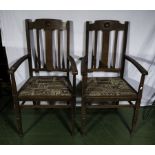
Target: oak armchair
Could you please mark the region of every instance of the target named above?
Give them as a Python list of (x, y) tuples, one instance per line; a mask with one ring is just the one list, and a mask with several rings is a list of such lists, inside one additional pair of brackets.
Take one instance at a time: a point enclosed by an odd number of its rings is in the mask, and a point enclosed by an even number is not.
[[(86, 30), (85, 55), (82, 59), (81, 65), (82, 83), (82, 109), (81, 113), (82, 121), (82, 133), (84, 134), (86, 131), (86, 113), (87, 109), (98, 108), (112, 108), (129, 107), (133, 107), (134, 111), (132, 123), (131, 134), (135, 129), (138, 118), (138, 113), (140, 108), (140, 104), (143, 90), (143, 86), (145, 77), (148, 73), (142, 66), (131, 57), (126, 55), (126, 50), (128, 30), (128, 21), (122, 24), (118, 21), (112, 20), (98, 20), (93, 23), (89, 22), (86, 22)], [(141, 77), (138, 90), (137, 92), (124, 78), (125, 61), (132, 63), (139, 71), (141, 73)], [(107, 72), (117, 73), (117, 77), (103, 77), (105, 76), (97, 77), (90, 77), (90, 73), (98, 73), (96, 72), (109, 73)], [(118, 101), (128, 101), (129, 105), (120, 105)], [(133, 101), (136, 101), (134, 105)]]
[[(71, 133), (74, 134), (74, 120), (76, 100), (76, 76), (78, 73), (74, 59), (70, 55), (70, 50), (71, 38), (70, 40), (71, 23), (70, 21), (64, 22), (60, 20), (54, 19), (37, 19), (34, 21), (28, 19), (25, 20), (26, 28), (27, 48), (28, 54), (19, 59), (10, 69), (10, 73), (11, 77), (13, 98), (14, 107), (16, 114), (17, 127), (19, 135), (23, 135), (22, 123), (21, 114), (21, 109), (24, 108), (70, 108), (71, 112)], [(23, 86), (17, 91), (15, 76), (14, 74), (18, 68), (25, 60), (28, 60), (29, 70), (29, 78)], [(56, 75), (41, 76), (40, 73), (42, 72), (55, 73)], [(33, 101), (33, 105), (27, 105), (25, 101)], [(69, 76), (70, 70), (73, 76), (73, 82), (70, 81), (70, 74)], [(55, 101), (64, 101), (64, 104), (55, 104)], [(47, 105), (42, 105), (40, 101), (47, 101)], [(61, 72), (65, 74), (64, 76), (57, 75), (57, 72)], [(19, 104), (20, 100), (23, 103)], [(37, 72), (37, 75), (33, 74)]]

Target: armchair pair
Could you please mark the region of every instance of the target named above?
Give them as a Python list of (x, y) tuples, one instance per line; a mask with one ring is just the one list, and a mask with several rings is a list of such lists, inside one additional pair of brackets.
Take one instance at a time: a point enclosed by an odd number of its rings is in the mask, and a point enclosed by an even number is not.
[[(13, 99), (16, 115), (17, 127), (19, 135), (23, 135), (21, 115), (21, 108), (70, 108), (71, 112), (71, 133), (74, 133), (76, 98), (76, 76), (78, 73), (75, 61), (70, 55), (70, 46), (71, 42), (70, 31), (70, 21), (64, 22), (60, 20), (52, 19), (36, 19), (35, 21), (25, 20), (26, 26), (27, 50), (28, 54), (19, 59), (10, 69), (10, 75), (11, 75)], [(89, 108), (118, 108), (123, 105), (119, 105), (119, 101), (128, 101), (134, 109), (133, 121), (132, 126), (132, 132), (135, 128), (138, 116), (138, 112), (142, 95), (144, 80), (146, 74), (147, 76), (147, 71), (133, 59), (125, 54), (127, 41), (128, 21), (123, 24), (119, 23), (119, 21), (105, 20), (100, 20), (93, 23), (86, 22), (86, 46), (85, 55), (82, 59), (81, 65), (82, 83), (82, 109), (81, 113), (82, 121), (82, 132), (85, 133), (86, 109)], [(134, 90), (123, 78), (125, 62), (126, 60), (135, 65), (142, 74), (138, 91)], [(29, 70), (29, 78), (25, 84), (17, 91), (16, 81), (14, 74), (18, 67), (26, 60), (28, 60)], [(98, 72), (113, 72), (118, 73), (118, 77), (89, 77), (87, 73)], [(119, 31), (123, 32), (122, 36), (123, 38), (121, 44), (123, 44), (121, 52), (119, 67), (116, 64), (118, 40), (119, 36)], [(64, 72), (65, 76), (35, 76), (34, 73), (39, 73), (43, 71), (48, 72)], [(113, 42), (112, 49), (112, 55), (109, 59), (110, 43)], [(25, 101), (33, 101), (33, 105), (26, 105)], [(55, 104), (55, 101), (64, 101), (66, 104)], [(40, 101), (47, 101), (48, 105), (42, 105)], [(69, 72), (71, 71), (73, 78), (72, 82), (70, 79)], [(112, 101), (113, 104), (104, 104), (108, 101)], [(111, 32), (113, 32), (113, 40), (111, 39)], [(136, 103), (132, 105), (132, 101), (136, 101)], [(90, 50), (90, 45), (93, 48)], [(99, 103), (94, 105), (94, 102)], [(90, 35), (93, 39), (90, 39)], [(88, 62), (91, 61), (91, 64)]]

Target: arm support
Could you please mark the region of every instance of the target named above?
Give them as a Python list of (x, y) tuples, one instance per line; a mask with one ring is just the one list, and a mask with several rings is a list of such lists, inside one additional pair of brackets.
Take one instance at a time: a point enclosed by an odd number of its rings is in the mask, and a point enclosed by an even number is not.
[(136, 107), (139, 106), (140, 106), (140, 102), (142, 95), (144, 83), (145, 77), (145, 75), (148, 75), (148, 72), (136, 61), (132, 58), (126, 55), (125, 54), (125, 59), (129, 61), (140, 71), (142, 75), (141, 76), (140, 82), (138, 90), (138, 98), (139, 102), (136, 102)]
[(71, 64), (71, 70), (73, 75), (77, 75), (78, 73), (77, 67), (75, 62), (73, 58), (70, 56), (67, 57)]
[(9, 73), (12, 74), (16, 71), (21, 64), (22, 63), (24, 63), (22, 62), (29, 58), (29, 55), (26, 55), (17, 60), (15, 64), (9, 69)]
[(131, 62), (142, 74), (143, 75), (148, 75), (148, 72), (145, 70), (147, 69), (145, 69), (136, 61), (132, 58), (126, 55), (125, 54), (125, 59)]
[(86, 57), (84, 57), (80, 60), (82, 60), (81, 63), (81, 74), (83, 75), (87, 75), (87, 61)]
[(81, 58), (80, 57), (81, 63), (81, 68), (82, 82), (82, 96), (83, 96), (87, 83), (87, 57), (85, 56)]
[(13, 96), (17, 97), (17, 89), (16, 82), (15, 78), (14, 73), (18, 68), (21, 64), (22, 62), (29, 58), (29, 55), (26, 55), (22, 57), (18, 60), (17, 61), (9, 70), (9, 71), (11, 78), (12, 88), (12, 92)]
[[(68, 60), (71, 64), (71, 69), (73, 77), (73, 83), (72, 87), (74, 87), (72, 89), (74, 98), (76, 101), (76, 76), (78, 73), (77, 67), (75, 62), (73, 58), (70, 56), (67, 57)], [(69, 78), (69, 77), (68, 76), (68, 78)]]

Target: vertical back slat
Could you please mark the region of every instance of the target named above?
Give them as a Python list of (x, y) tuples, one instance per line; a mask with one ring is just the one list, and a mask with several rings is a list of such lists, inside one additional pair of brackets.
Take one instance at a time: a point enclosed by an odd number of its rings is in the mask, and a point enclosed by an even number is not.
[(129, 22), (125, 22), (125, 28), (123, 38), (123, 46), (122, 50), (123, 48), (122, 52), (121, 65), (121, 76), (123, 79), (124, 71), (125, 59), (125, 55), (127, 44), (127, 38), (128, 30), (128, 26)]
[[(39, 39), (37, 40), (37, 44), (39, 43), (39, 46), (37, 45), (37, 52), (39, 47), (39, 53), (40, 53), (40, 56), (39, 56), (40, 57), (39, 59), (40, 59), (40, 62), (39, 62), (40, 64), (38, 65), (40, 69), (44, 69), (44, 52), (43, 52), (45, 50), (43, 49), (43, 35), (42, 35), (43, 30), (42, 29), (38, 29), (39, 32), (36, 32), (36, 37), (37, 37), (37, 34), (39, 36)], [(38, 33), (38, 34), (37, 33)]]
[(102, 43), (103, 41), (102, 48), (102, 53), (101, 62), (102, 62), (101, 66), (103, 67), (107, 67), (108, 65), (108, 59), (109, 45), (109, 31), (102, 31), (103, 37)]
[(52, 40), (52, 31), (46, 30), (45, 33), (45, 38), (46, 46), (45, 44), (46, 56), (46, 64), (47, 70), (52, 70), (53, 68), (53, 55)]
[[(26, 32), (26, 36), (27, 44), (28, 54), (31, 55), (31, 51), (30, 40), (30, 33), (29, 26), (29, 22), (31, 22), (31, 20), (27, 19), (26, 21), (25, 19)], [(29, 68), (29, 73), (30, 77), (33, 75), (32, 70), (32, 60), (30, 56), (28, 60)]]
[(37, 42), (37, 46), (38, 60), (38, 64), (39, 70), (41, 68), (40, 61), (41, 61), (40, 56), (40, 47), (39, 34), (39, 29), (36, 30)]
[(57, 63), (58, 59), (57, 60), (58, 55), (57, 57), (58, 52), (57, 45), (57, 31), (55, 31), (57, 30), (53, 31), (53, 35), (52, 42), (54, 48), (53, 49), (53, 56), (54, 54), (53, 59), (53, 63), (55, 63), (55, 65), (53, 64), (55, 69), (57, 69), (57, 65), (58, 67)]
[[(68, 21), (67, 24), (67, 57), (69, 56), (70, 52), (70, 21)], [(67, 60), (67, 76), (69, 79), (69, 62), (68, 57)], [(62, 60), (62, 66), (63, 64), (64, 60), (63, 62)]]
[(98, 32), (99, 31), (95, 30), (95, 35), (94, 48), (94, 60), (93, 61), (94, 67), (96, 70), (96, 62), (97, 48), (97, 44)]
[(118, 31), (116, 29), (114, 37), (114, 44), (113, 57), (113, 68), (115, 68), (116, 62), (116, 57), (117, 45), (118, 35)]
[(91, 68), (93, 68), (94, 64), (94, 58), (93, 49), (92, 51), (92, 57), (91, 64)]
[(37, 52), (36, 49), (37, 51), (36, 46), (36, 32), (35, 34), (36, 30), (30, 30), (29, 32), (31, 37), (30, 40), (31, 44), (30, 45), (31, 51), (32, 53), (31, 54), (33, 61), (32, 61), (34, 66), (37, 70), (38, 72), (38, 69), (39, 71), (37, 62), (38, 60), (37, 56)]
[(63, 55), (62, 62), (62, 68), (65, 69), (65, 62), (64, 57)]
[(85, 46), (86, 50), (86, 56), (88, 60), (88, 56), (89, 42), (89, 26), (90, 22), (88, 20), (86, 23), (86, 48)]
[(61, 36), (60, 35), (61, 33), (59, 29), (58, 32), (58, 68), (61, 68), (60, 59), (60, 42)]

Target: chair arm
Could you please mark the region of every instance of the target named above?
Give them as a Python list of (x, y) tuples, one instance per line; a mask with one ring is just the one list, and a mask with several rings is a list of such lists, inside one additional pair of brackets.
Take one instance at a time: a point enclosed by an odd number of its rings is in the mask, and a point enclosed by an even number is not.
[(71, 70), (73, 75), (77, 75), (78, 73), (77, 67), (75, 62), (73, 58), (70, 56), (67, 57), (71, 64)]
[(145, 69), (136, 61), (132, 58), (126, 55), (125, 54), (125, 59), (126, 59), (132, 63), (143, 75), (148, 75), (148, 72), (145, 70), (147, 69)]
[(28, 54), (24, 56), (17, 60), (12, 66), (9, 70), (9, 73), (12, 74), (16, 71), (23, 61), (24, 61), (30, 57), (30, 55)]
[(82, 75), (86, 75), (87, 73), (87, 58), (85, 56), (79, 59), (81, 59), (81, 73)]

